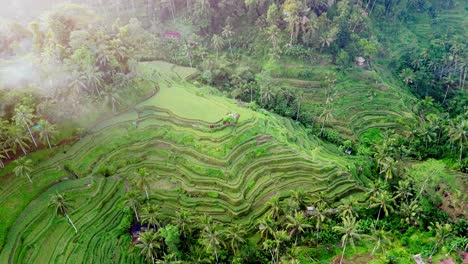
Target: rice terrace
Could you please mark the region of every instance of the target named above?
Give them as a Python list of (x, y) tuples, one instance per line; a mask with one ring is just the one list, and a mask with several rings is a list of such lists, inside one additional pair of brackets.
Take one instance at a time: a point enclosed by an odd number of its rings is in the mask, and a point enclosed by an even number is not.
[(468, 97), (465, 85), (466, 73), (467, 6), (465, 1), (360, 1), (306, 1), (167, 0), (97, 1), (23, 0), (11, 5), (0, 1), (5, 7), (0, 16), (0, 263), (346, 263), (468, 263), (467, 181)]

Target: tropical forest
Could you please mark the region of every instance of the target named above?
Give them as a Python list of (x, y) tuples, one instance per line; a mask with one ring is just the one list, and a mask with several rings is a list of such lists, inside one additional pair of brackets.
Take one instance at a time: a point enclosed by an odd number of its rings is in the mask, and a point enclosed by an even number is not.
[(0, 0), (0, 264), (114, 264), (212, 263), (319, 264), (445, 264), (468, 263), (468, 0)]

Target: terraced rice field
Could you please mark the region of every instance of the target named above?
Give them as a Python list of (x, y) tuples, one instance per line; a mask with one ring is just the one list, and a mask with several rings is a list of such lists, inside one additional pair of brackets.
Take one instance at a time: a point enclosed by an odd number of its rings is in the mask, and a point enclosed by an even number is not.
[[(414, 119), (413, 111), (408, 107), (414, 99), (409, 93), (402, 90), (398, 83), (392, 83), (387, 80), (383, 80), (378, 66), (375, 66), (373, 71), (361, 69), (356, 69), (352, 72), (348, 73), (344, 76), (338, 76), (332, 94), (332, 111), (333, 119), (324, 127), (329, 127), (337, 130), (344, 138), (353, 139), (358, 138), (362, 133), (371, 128), (394, 129), (404, 129), (400, 122), (407, 122)], [(304, 96), (303, 111), (309, 111), (318, 117), (321, 113), (321, 108), (325, 103), (327, 96), (327, 91), (320, 82), (326, 78), (320, 74), (316, 76), (316, 81), (307, 81), (292, 79), (277, 79), (277, 83), (281, 86), (285, 86), (304, 91)], [(317, 122), (321, 121), (317, 118)]]
[[(350, 171), (354, 157), (346, 156), (314, 137), (309, 136), (303, 128), (289, 120), (266, 112), (254, 112), (238, 106), (234, 101), (198, 91), (204, 90), (188, 83), (183, 79), (193, 73), (191, 69), (175, 67), (161, 62), (143, 63), (144, 70), (157, 69), (161, 76), (159, 92), (155, 96), (131, 109), (90, 128), (81, 140), (37, 165), (33, 175), (34, 184), (29, 184), (26, 179), (10, 178), (0, 191), (0, 204), (9, 206), (0, 211), (1, 244), (0, 263), (132, 263), (141, 261), (140, 257), (130, 252), (130, 236), (119, 226), (123, 220), (124, 196), (130, 179), (126, 176), (144, 166), (154, 177), (150, 194), (151, 199), (156, 200), (165, 214), (171, 216), (174, 212), (184, 208), (191, 211), (194, 215), (207, 213), (222, 223), (240, 222), (251, 226), (267, 209), (266, 202), (273, 196), (288, 196), (291, 190), (302, 189), (310, 193), (324, 191), (331, 201), (361, 191), (360, 183)], [(64, 192), (72, 201), (73, 209), (70, 215), (79, 229), (76, 235), (65, 218), (56, 218), (47, 204), (49, 195), (57, 191)], [(240, 119), (237, 126), (209, 128), (228, 112), (240, 113)], [(64, 167), (77, 175), (79, 179), (71, 179)]]

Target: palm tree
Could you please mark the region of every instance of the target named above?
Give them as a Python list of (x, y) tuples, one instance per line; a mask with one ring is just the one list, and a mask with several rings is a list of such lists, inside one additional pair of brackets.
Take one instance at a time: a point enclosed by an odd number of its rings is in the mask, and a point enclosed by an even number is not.
[(400, 222), (405, 222), (408, 224), (414, 224), (417, 218), (418, 218), (418, 214), (420, 210), (419, 206), (416, 202), (416, 200), (410, 203), (405, 202), (401, 203), (399, 209), (399, 213), (402, 217)]
[(374, 230), (371, 236), (371, 239), (374, 241), (375, 245), (372, 251), (371, 255), (373, 255), (379, 248), (382, 250), (382, 254), (385, 255), (385, 246), (389, 244), (390, 242), (390, 240), (388, 236), (388, 232), (385, 231), (380, 229), (381, 230)]
[(265, 240), (273, 236), (276, 229), (276, 225), (274, 221), (269, 217), (267, 216), (258, 221), (258, 225), (260, 234), (263, 240), (264, 239)]
[(36, 117), (33, 113), (33, 109), (25, 105), (20, 104), (22, 105), (17, 106), (14, 111), (15, 111), (14, 119), (17, 124), (18, 125), (22, 124), (26, 126), (33, 143), (37, 148), (37, 144), (33, 136), (31, 131), (30, 126), (33, 122), (31, 121)]
[(133, 191), (127, 193), (126, 201), (125, 202), (126, 206), (127, 206), (133, 209), (134, 212), (137, 220), (139, 222), (140, 220), (137, 209), (139, 208), (140, 204), (139, 194)]
[(319, 40), (321, 48), (326, 47), (330, 47), (332, 43), (336, 40), (338, 32), (338, 28), (334, 27), (328, 31), (325, 32), (321, 35)]
[(449, 137), (451, 142), (455, 144), (458, 141), (460, 145), (460, 154), (459, 158), (460, 164), (462, 159), (463, 149), (464, 142), (466, 142), (468, 138), (468, 120), (464, 119), (461, 119), (459, 123), (453, 124), (449, 127)]
[(222, 34), (223, 37), (228, 40), (229, 48), (232, 57), (232, 50), (231, 39), (234, 34), (233, 29), (231, 25), (227, 24), (223, 29)]
[(281, 32), (277, 25), (272, 25), (267, 28), (268, 40), (272, 43), (273, 51), (279, 50), (278, 49), (279, 47), (278, 42), (279, 44), (280, 34)]
[(399, 75), (403, 80), (406, 85), (410, 84), (411, 82), (412, 84), (415, 79), (415, 74), (413, 70), (409, 68), (406, 68), (402, 70)]
[(140, 241), (141, 242), (136, 245), (140, 250), (140, 254), (145, 256), (145, 257), (148, 262), (151, 260), (153, 264), (155, 263), (155, 257), (157, 257), (158, 250), (161, 248), (161, 243), (160, 239), (159, 234), (152, 231), (149, 231), (141, 233), (140, 237)]
[(51, 195), (50, 198), (49, 207), (55, 207), (56, 213), (57, 215), (61, 215), (66, 217), (74, 229), (76, 234), (78, 232), (76, 227), (69, 216), (68, 215), (68, 211), (70, 208), (69, 202), (65, 196), (65, 194), (63, 194), (56, 192), (56, 194)]
[(260, 92), (261, 100), (262, 104), (264, 101), (266, 105), (267, 105), (274, 100), (276, 96), (276, 92), (274, 87), (270, 85), (265, 85), (260, 88)]
[(315, 227), (317, 231), (316, 234), (317, 239), (317, 243), (318, 243), (319, 235), (321, 228), (323, 224), (326, 219), (326, 216), (325, 211), (327, 210), (328, 206), (326, 202), (324, 201), (319, 201), (315, 203), (314, 207), (315, 209), (312, 215), (313, 218), (315, 218)]
[(297, 107), (296, 122), (299, 119), (300, 115), (301, 104), (304, 99), (304, 92), (302, 91), (300, 91), (296, 93), (295, 99), (297, 103)]
[(112, 107), (112, 111), (115, 112), (117, 111), (117, 105), (120, 105), (121, 99), (121, 98), (118, 93), (116, 86), (108, 85), (107, 87), (106, 85), (102, 94), (104, 99), (105, 104)]
[(56, 126), (49, 123), (47, 120), (42, 119), (38, 122), (39, 128), (39, 135), (41, 140), (44, 144), (47, 143), (50, 149), (51, 147), (52, 149), (51, 145), (50, 140), (53, 139), (54, 135), (57, 133)]
[(297, 191), (291, 191), (291, 197), (298, 205), (301, 210), (305, 210), (306, 209), (305, 196), (305, 192), (301, 189)]
[(362, 236), (357, 229), (358, 225), (358, 223), (354, 217), (345, 217), (347, 218), (342, 218), (343, 226), (335, 226), (332, 228), (333, 230), (343, 234), (342, 238), (342, 242), (343, 248), (342, 255), (340, 260), (340, 264), (343, 262), (344, 255), (348, 241), (352, 246), (353, 248), (355, 247), (354, 242), (354, 240), (359, 240)]
[(447, 237), (451, 234), (452, 228), (450, 224), (446, 224), (442, 225), (440, 223), (436, 222), (432, 227), (429, 227), (430, 230), (435, 230), (435, 235), (436, 243), (432, 249), (429, 258), (431, 259), (436, 250), (440, 244), (442, 244)]
[(279, 197), (275, 197), (271, 199), (268, 204), (270, 207), (271, 216), (273, 220), (277, 220), (281, 214), (282, 212), (282, 210), (280, 202)]
[(344, 200), (342, 204), (338, 207), (338, 209), (340, 212), (339, 216), (342, 218), (349, 217), (357, 217), (357, 213), (356, 208), (357, 202), (356, 200), (351, 198), (351, 199)]
[(200, 236), (201, 244), (203, 244), (207, 253), (213, 252), (215, 256), (216, 262), (217, 264), (218, 262), (218, 252), (221, 248), (222, 244), (224, 243), (221, 237), (221, 233), (216, 229), (218, 229), (216, 225), (211, 227), (203, 229)]
[(218, 60), (219, 54), (219, 50), (221, 50), (222, 49), (224, 45), (224, 41), (222, 37), (216, 34), (214, 34), (211, 40), (211, 45), (216, 51), (216, 57)]
[(333, 117), (332, 109), (332, 105), (330, 102), (327, 107), (327, 105), (323, 107), (322, 108), (322, 112), (319, 117), (322, 122), (322, 126), (320, 131), (320, 135), (324, 134), (323, 133), (323, 130), (326, 122), (327, 124)]
[(393, 159), (392, 157), (387, 156), (383, 158), (380, 163), (381, 169), (379, 173), (385, 175), (385, 181), (388, 181), (388, 179), (392, 179), (393, 177), (397, 172), (397, 166), (398, 162)]
[(153, 226), (153, 229), (156, 230), (156, 225), (160, 225), (158, 218), (159, 218), (160, 214), (159, 214), (157, 206), (149, 204), (147, 204), (147, 205), (143, 207), (140, 215), (141, 221), (142, 223), (146, 223)]
[(13, 125), (9, 127), (8, 132), (8, 138), (10, 143), (12, 147), (13, 152), (16, 154), (17, 147), (19, 146), (24, 154), (26, 155), (27, 154), (26, 150), (29, 146), (29, 143), (31, 143), (31, 139), (24, 132), (23, 128), (20, 127), (15, 125)]
[(395, 198), (398, 197), (404, 201), (408, 201), (408, 199), (412, 196), (413, 196), (412, 190), (410, 186), (410, 181), (408, 180), (400, 180), (399, 182), (398, 180), (398, 185), (396, 188), (396, 194)]
[(15, 163), (16, 166), (13, 171), (16, 177), (27, 177), (32, 184), (33, 182), (30, 176), (30, 174), (32, 171), (32, 161), (31, 159), (27, 159), (24, 157), (23, 157), (16, 160)]
[(375, 195), (370, 198), (369, 208), (379, 207), (379, 209), (376, 221), (374, 228), (375, 230), (377, 227), (378, 221), (380, 217), (382, 209), (384, 210), (385, 216), (388, 216), (389, 212), (394, 210), (393, 206), (390, 204), (394, 202), (394, 198), (392, 198), (391, 194), (386, 190), (379, 190)]
[(153, 179), (147, 171), (146, 168), (140, 168), (136, 174), (136, 178), (134, 180), (136, 186), (142, 191), (144, 191), (146, 196), (147, 200), (149, 200), (149, 195), (148, 190), (150, 187), (150, 182), (154, 180)]
[(183, 210), (181, 211), (176, 212), (175, 224), (179, 229), (182, 236), (186, 239), (191, 236), (192, 230), (193, 222), (191, 218), (189, 216), (187, 212), (188, 211)]
[(83, 76), (87, 86), (94, 88), (96, 92), (99, 97), (101, 96), (101, 92), (99, 88), (102, 84), (103, 79), (103, 75), (99, 70), (99, 68), (95, 67), (87, 67), (84, 69)]
[(236, 253), (240, 246), (245, 243), (246, 229), (242, 226), (239, 224), (234, 224), (229, 227), (226, 232), (226, 238), (229, 245), (235, 257)]
[(306, 223), (307, 221), (306, 217), (304, 215), (301, 211), (295, 211), (294, 216), (288, 215), (286, 217), (286, 229), (289, 229), (289, 235), (291, 238), (294, 234), (296, 236), (295, 239), (295, 245), (297, 245), (297, 241), (299, 233), (305, 233), (305, 229), (311, 227), (311, 225)]

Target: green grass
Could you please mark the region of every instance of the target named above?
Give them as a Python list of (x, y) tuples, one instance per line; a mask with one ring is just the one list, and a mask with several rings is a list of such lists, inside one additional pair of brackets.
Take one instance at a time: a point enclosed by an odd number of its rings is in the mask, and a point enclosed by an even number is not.
[[(27, 183), (26, 179), (10, 177), (11, 166), (1, 172), (3, 184), (0, 193), (1, 210), (0, 215), (0, 264), (8, 261), (44, 263), (55, 262), (84, 263), (109, 262), (108, 254), (115, 256), (116, 262), (125, 263), (139, 262), (139, 258), (128, 251), (129, 243), (127, 235), (119, 236), (118, 227), (123, 218), (122, 201), (125, 187), (114, 175), (127, 175), (145, 166), (152, 175), (158, 175), (149, 194), (161, 207), (164, 213), (171, 217), (175, 211), (185, 208), (196, 214), (207, 213), (220, 222), (236, 222), (251, 225), (265, 212), (267, 201), (274, 196), (288, 196), (291, 189), (303, 189), (307, 192), (325, 191), (329, 199), (336, 200), (361, 191), (358, 180), (347, 169), (357, 158), (344, 155), (334, 147), (308, 135), (304, 128), (289, 120), (270, 113), (252, 111), (240, 107), (233, 101), (208, 93), (200, 96), (199, 88), (176, 76), (188, 76), (194, 72), (189, 68), (174, 67), (164, 62), (154, 62), (141, 65), (146, 72), (155, 67), (161, 73), (160, 90), (157, 95), (136, 106), (139, 114), (133, 109), (103, 121), (90, 128), (86, 136), (72, 146), (59, 148), (54, 152), (43, 152), (42, 155), (53, 154), (48, 160), (38, 152), (36, 169), (33, 174), (34, 184)], [(52, 212), (47, 208), (48, 196), (56, 191), (65, 192), (73, 201), (74, 208), (70, 215), (76, 223), (80, 233), (76, 236), (65, 218), (54, 218)], [(228, 111), (241, 113), (238, 126), (210, 128), (210, 124), (221, 119)], [(68, 174), (62, 169), (65, 165), (79, 176), (78, 180), (65, 179)], [(139, 123), (137, 129), (131, 126), (135, 122)]]

